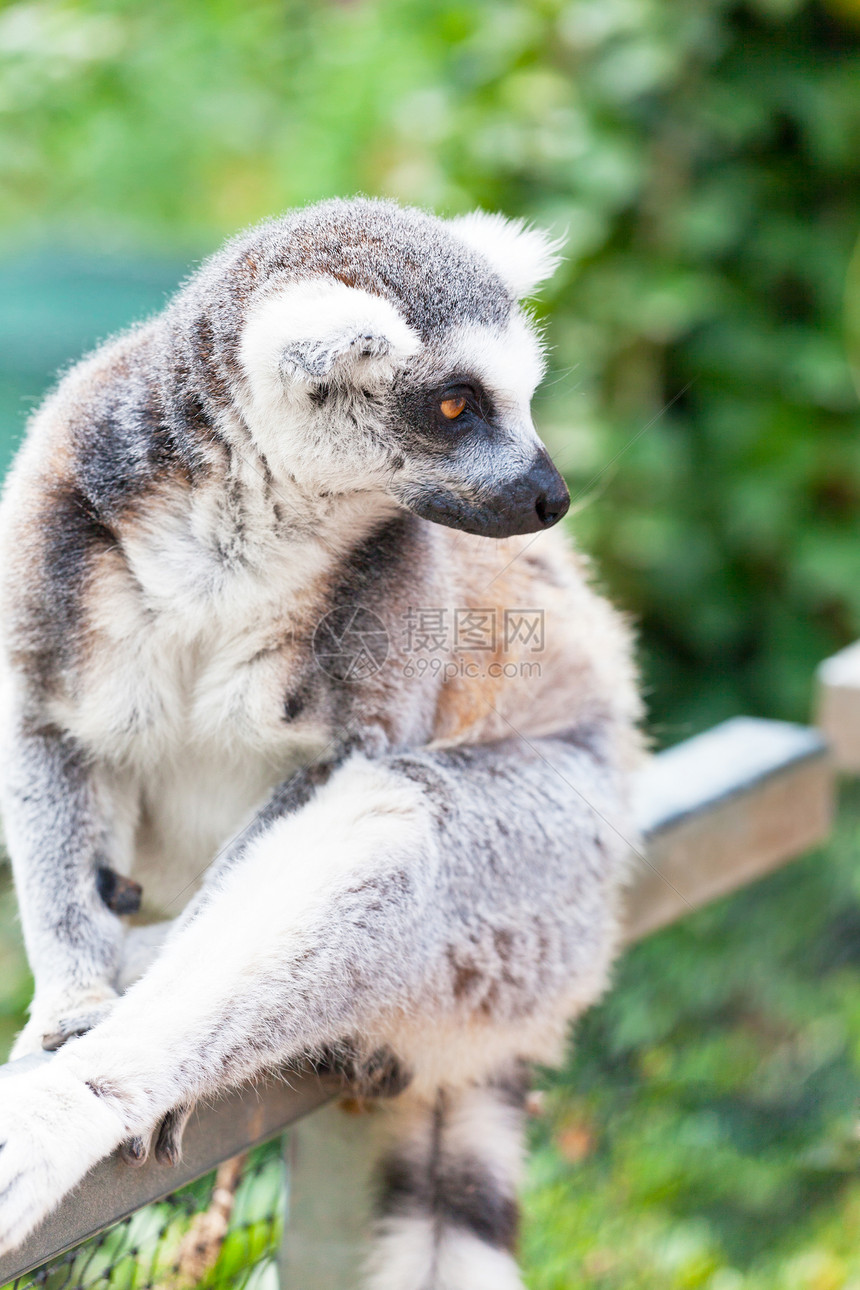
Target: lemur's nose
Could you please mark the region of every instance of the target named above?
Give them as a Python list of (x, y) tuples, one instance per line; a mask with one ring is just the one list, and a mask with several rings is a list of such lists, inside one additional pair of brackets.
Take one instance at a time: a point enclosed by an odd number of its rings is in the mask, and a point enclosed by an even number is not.
[(536, 492), (534, 508), (540, 527), (549, 527), (558, 522), (568, 510), (570, 502), (569, 492), (565, 483), (546, 452), (542, 449), (528, 476), (529, 483)]
[(538, 498), (535, 505), (538, 518), (543, 526), (547, 527), (551, 526), (561, 519), (568, 509), (570, 501), (569, 495), (566, 488), (564, 494), (548, 498), (543, 492)]

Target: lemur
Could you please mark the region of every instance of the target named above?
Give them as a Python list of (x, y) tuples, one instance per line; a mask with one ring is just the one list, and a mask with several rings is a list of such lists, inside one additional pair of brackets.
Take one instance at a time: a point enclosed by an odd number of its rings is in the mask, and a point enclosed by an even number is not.
[[(339, 1053), (358, 1077), (390, 1058), (398, 1074), (385, 1108), (393, 1132), (381, 1170), (374, 1253), (362, 1276), (370, 1290), (510, 1290), (521, 1285), (513, 1253), (527, 1065), (558, 1059), (568, 1022), (601, 994), (618, 940), (616, 910), (631, 839), (628, 784), (639, 753), (639, 705), (627, 623), (590, 585), (586, 565), (554, 530), (570, 498), (531, 421), (530, 400), (543, 372), (542, 338), (522, 304), (554, 268), (554, 247), (543, 233), (483, 212), (450, 220), (365, 198), (324, 202), (265, 223), (231, 240), (190, 277), (160, 315), (106, 343), (68, 372), (32, 420), (0, 507), (2, 809), (36, 995), (13, 1056), (57, 1048), (50, 1061), (0, 1082), (0, 1251), (10, 1250), (110, 1151), (175, 1158), (188, 1107), (258, 1074)], [(174, 918), (167, 937), (126, 992), (123, 964), (140, 887), (139, 924)], [(408, 639), (417, 618), (432, 619), (432, 640)]]

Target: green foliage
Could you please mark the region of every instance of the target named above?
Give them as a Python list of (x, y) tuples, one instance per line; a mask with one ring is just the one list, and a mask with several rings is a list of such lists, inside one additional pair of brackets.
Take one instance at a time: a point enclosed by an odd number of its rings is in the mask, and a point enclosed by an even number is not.
[[(48, 1290), (168, 1290), (191, 1290), (192, 1282), (182, 1266), (190, 1245), (195, 1248), (202, 1234), (194, 1225), (199, 1216), (211, 1208), (218, 1179), (213, 1171), (162, 1200), (149, 1205), (75, 1248), (3, 1288), (14, 1290), (38, 1285)], [(275, 1139), (252, 1150), (243, 1164), (226, 1235), (203, 1277), (194, 1283), (194, 1290), (278, 1290), (277, 1257), (283, 1231), (286, 1196), (286, 1177), (281, 1139)]]
[(15, 899), (8, 881), (4, 881), (0, 890), (0, 1062), (5, 1061), (15, 1035), (23, 1023), (25, 1009), (32, 996), (32, 980), (27, 968), (17, 926)]
[(605, 580), (641, 623), (645, 671), (659, 737), (672, 737), (739, 709), (802, 717), (812, 664), (860, 628), (860, 593), (854, 535), (860, 480), (860, 423), (844, 353), (843, 290), (860, 218), (860, 42), (853, 0), (831, 10), (799, 0), (693, 0), (371, 0), (350, 4), (151, 0), (28, 0), (0, 11), (0, 225), (10, 238), (69, 240), (105, 248), (206, 249), (240, 225), (290, 204), (360, 188), (456, 212), (479, 203), (567, 230), (569, 256), (544, 305), (556, 367), (536, 411), (584, 509), (572, 525), (597, 556)]

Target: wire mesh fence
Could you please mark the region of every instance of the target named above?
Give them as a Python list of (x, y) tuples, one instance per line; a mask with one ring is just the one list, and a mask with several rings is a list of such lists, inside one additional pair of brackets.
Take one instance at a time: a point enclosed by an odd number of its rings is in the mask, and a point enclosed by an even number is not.
[(145, 1207), (73, 1249), (3, 1286), (4, 1290), (149, 1290), (278, 1290), (277, 1255), (283, 1230), (286, 1201), (286, 1180), (281, 1138), (277, 1138), (234, 1160), (161, 1201)]

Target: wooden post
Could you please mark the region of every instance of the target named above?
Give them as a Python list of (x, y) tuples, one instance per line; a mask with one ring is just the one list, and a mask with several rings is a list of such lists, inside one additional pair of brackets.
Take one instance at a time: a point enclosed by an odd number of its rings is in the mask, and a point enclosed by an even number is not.
[(860, 773), (860, 641), (822, 662), (817, 671), (816, 720), (832, 748), (836, 767), (844, 772)]
[(833, 772), (826, 745), (819, 733), (807, 727), (761, 719), (735, 718), (659, 754), (639, 775), (635, 795), (635, 811), (645, 848), (633, 864), (633, 879), (627, 897), (627, 941), (635, 941), (695, 909), (744, 886), (821, 842), (830, 834), (833, 809)]
[(355, 1113), (336, 1102), (296, 1124), (285, 1137), (288, 1184), (287, 1217), (280, 1255), (280, 1290), (357, 1290), (370, 1226), (373, 1195), (373, 1169), (384, 1131), (384, 1109)]

